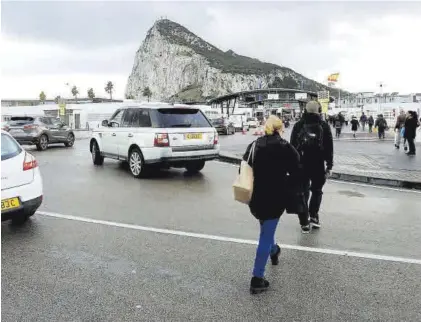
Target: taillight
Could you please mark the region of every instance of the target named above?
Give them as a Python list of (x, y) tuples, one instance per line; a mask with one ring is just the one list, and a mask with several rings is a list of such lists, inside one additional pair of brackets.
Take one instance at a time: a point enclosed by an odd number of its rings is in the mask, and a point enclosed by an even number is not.
[(10, 130), (9, 126), (5, 125), (2, 127), (2, 131), (3, 130), (8, 132)]
[(35, 157), (30, 154), (25, 152), (25, 156), (23, 166), (23, 171), (25, 171), (33, 169), (37, 167), (38, 165), (37, 161), (36, 161)]
[(159, 147), (168, 147), (169, 145), (169, 138), (167, 133), (157, 133), (156, 135), (155, 133), (154, 146)]
[(24, 131), (33, 130), (38, 128), (38, 125), (33, 124), (30, 124), (26, 125), (23, 127)]
[(212, 144), (217, 145), (219, 141), (219, 136), (217, 132), (215, 132), (214, 137), (214, 143)]

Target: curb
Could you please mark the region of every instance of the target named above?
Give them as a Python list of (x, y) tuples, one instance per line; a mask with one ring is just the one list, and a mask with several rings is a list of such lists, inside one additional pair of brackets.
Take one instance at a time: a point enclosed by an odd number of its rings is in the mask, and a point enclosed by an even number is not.
[[(349, 182), (355, 182), (362, 183), (370, 185), (391, 187), (396, 188), (403, 188), (408, 189), (421, 190), (421, 182), (415, 182), (411, 181), (390, 179), (371, 177), (361, 175), (357, 175), (335, 172), (333, 170), (330, 179)], [(219, 154), (219, 161), (232, 164), (240, 165), (242, 159), (238, 157), (230, 155), (224, 154)]]

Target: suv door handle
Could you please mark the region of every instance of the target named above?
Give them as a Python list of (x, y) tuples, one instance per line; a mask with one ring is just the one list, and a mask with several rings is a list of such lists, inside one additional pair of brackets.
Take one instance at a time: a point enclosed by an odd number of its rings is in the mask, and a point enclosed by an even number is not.
[(116, 136), (116, 133), (112, 133), (112, 136)]
[(128, 137), (133, 137), (133, 135), (134, 134), (130, 133), (129, 132)]

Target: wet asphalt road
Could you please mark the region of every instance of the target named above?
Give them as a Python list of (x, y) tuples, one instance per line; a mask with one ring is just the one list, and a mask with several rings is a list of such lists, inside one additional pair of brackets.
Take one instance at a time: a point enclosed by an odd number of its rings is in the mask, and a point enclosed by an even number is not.
[[(278, 242), (285, 244), (320, 248), (322, 253), (283, 249), (281, 266), (267, 268), (267, 277), (272, 283), (270, 292), (257, 296), (248, 295), (248, 287), (255, 251), (255, 245), (159, 233), (37, 215), (23, 228), (15, 228), (6, 223), (2, 223), (2, 321), (317, 321), (421, 321), (420, 295), (421, 291), (421, 265), (334, 255), (323, 249), (359, 252), (421, 260), (421, 194), (330, 182), (326, 187), (321, 215), (323, 229), (308, 235), (301, 235), (297, 218), (284, 213), (277, 231)], [(104, 167), (94, 167), (90, 159), (87, 140), (80, 140), (73, 149), (53, 148), (41, 153), (33, 151), (39, 162), (44, 181), (45, 201), (40, 210), (48, 212), (136, 225), (250, 240), (257, 239), (258, 226), (245, 207), (233, 201), (231, 187), (237, 168), (217, 162), (209, 162), (201, 175), (188, 176), (181, 170), (163, 171), (152, 179), (135, 180), (119, 162), (106, 160)]]

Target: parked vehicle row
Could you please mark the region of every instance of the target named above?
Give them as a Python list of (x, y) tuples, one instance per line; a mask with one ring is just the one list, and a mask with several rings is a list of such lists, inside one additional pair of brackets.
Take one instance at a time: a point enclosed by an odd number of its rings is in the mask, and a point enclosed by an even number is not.
[(89, 147), (92, 155), (92, 160), (95, 165), (102, 165), (105, 157), (128, 162), (132, 176), (138, 178), (144, 176), (152, 169), (156, 168), (183, 167), (192, 172), (197, 172), (203, 169), (206, 161), (218, 158), (220, 146), (218, 140), (218, 133), (200, 109), (192, 108), (176, 108), (171, 106), (155, 105), (147, 105), (131, 106), (118, 109), (109, 120), (104, 120), (100, 128), (94, 129)]
[(58, 118), (42, 116), (43, 117), (19, 116), (13, 116), (8, 122), (2, 125), (2, 130), (8, 132), (18, 143), (25, 145), (36, 145), (38, 150), (43, 151), (47, 149), (50, 144), (62, 143), (67, 147), (73, 147), (75, 140), (75, 136), (73, 131), (64, 123)]

